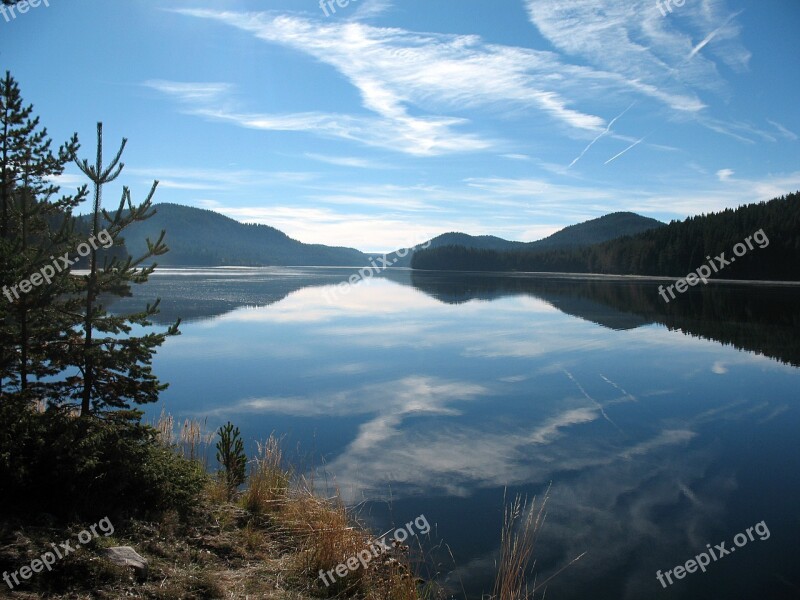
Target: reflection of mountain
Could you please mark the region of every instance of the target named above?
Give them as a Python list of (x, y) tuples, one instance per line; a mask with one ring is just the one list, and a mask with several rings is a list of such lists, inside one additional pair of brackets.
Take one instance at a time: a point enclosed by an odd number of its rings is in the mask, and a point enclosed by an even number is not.
[(615, 329), (625, 329), (656, 322), (689, 335), (709, 339), (744, 350), (755, 352), (800, 367), (800, 316), (796, 309), (800, 288), (776, 285), (715, 284), (693, 289), (670, 303), (664, 303), (657, 291), (658, 283), (639, 279), (594, 277), (590, 279), (559, 275), (525, 276), (423, 272), (413, 271), (410, 281), (414, 287), (444, 302), (457, 303), (475, 299), (490, 300), (511, 295), (530, 295), (544, 300), (565, 313)]
[[(666, 305), (657, 293), (658, 282), (629, 278), (593, 276), (582, 277), (551, 274), (543, 276), (477, 273), (426, 272), (395, 269), (383, 272), (380, 276), (402, 285), (408, 285), (445, 303), (456, 304), (474, 300), (495, 300), (506, 296), (526, 295), (542, 299), (564, 313), (616, 330), (630, 329), (653, 323), (664, 324), (670, 329), (762, 354), (800, 367), (800, 314), (796, 311), (798, 287), (717, 283), (692, 290)], [(330, 286), (346, 281), (355, 270), (344, 268), (284, 268), (159, 270), (149, 283), (135, 290), (134, 297), (115, 301), (112, 308), (116, 311), (141, 310), (144, 302), (161, 297), (161, 312), (154, 322), (167, 325), (179, 317), (187, 321), (203, 320), (246, 306), (264, 306), (274, 303), (303, 288)]]
[[(473, 276), (460, 274), (456, 276), (444, 273), (412, 271), (410, 279), (414, 287), (446, 303), (455, 304), (466, 302), (473, 299), (492, 300), (513, 295), (530, 295), (542, 299), (566, 314), (587, 320), (609, 328), (619, 330), (632, 329), (652, 322), (628, 311), (609, 310), (609, 305), (598, 298), (597, 289), (590, 285), (593, 281), (553, 277), (533, 279), (526, 277), (508, 275), (498, 276)], [(620, 282), (602, 281), (602, 286), (607, 289)]]
[(206, 320), (232, 311), (243, 306), (265, 306), (278, 302), (294, 292), (307, 287), (334, 285), (346, 281), (354, 270), (349, 268), (316, 268), (307, 267), (302, 269), (282, 268), (159, 269), (144, 286), (134, 286), (134, 297), (112, 301), (111, 310), (118, 312), (132, 312), (143, 308), (145, 302), (151, 302), (157, 298), (161, 298), (160, 313), (152, 320), (159, 325), (171, 324), (179, 317), (185, 322)]

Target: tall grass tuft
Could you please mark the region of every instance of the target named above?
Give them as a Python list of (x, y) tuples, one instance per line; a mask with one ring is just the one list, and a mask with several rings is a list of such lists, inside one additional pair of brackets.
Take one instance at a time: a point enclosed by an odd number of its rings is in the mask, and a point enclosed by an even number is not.
[(185, 419), (179, 432), (175, 432), (175, 420), (173, 416), (162, 410), (158, 420), (154, 426), (158, 433), (158, 439), (166, 446), (173, 449), (184, 458), (200, 463), (204, 470), (208, 471), (208, 453), (216, 434), (207, 428), (207, 418), (201, 420)]
[(207, 417), (202, 421), (191, 419), (186, 419), (181, 429), (179, 442), (183, 451), (183, 456), (191, 460), (197, 460), (203, 465), (204, 469), (208, 470), (208, 451), (215, 437), (215, 433), (207, 429)]
[(518, 495), (505, 511), (504, 520), (501, 537), (501, 548), (500, 557), (493, 595), (494, 600), (526, 600), (533, 597), (533, 591), (527, 585), (528, 575), (536, 564), (533, 555), (537, 538), (546, 518), (546, 507), (549, 497), (550, 489), (549, 486), (537, 511), (535, 497), (529, 508), (527, 500)]
[(242, 506), (251, 512), (263, 515), (275, 512), (286, 500), (292, 476), (290, 471), (284, 469), (281, 441), (272, 434), (266, 441), (257, 443), (257, 456), (252, 459), (247, 488), (242, 495)]

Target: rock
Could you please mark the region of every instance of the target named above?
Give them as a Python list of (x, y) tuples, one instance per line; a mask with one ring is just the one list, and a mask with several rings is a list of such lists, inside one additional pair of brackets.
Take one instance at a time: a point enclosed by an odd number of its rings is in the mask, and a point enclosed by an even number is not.
[(149, 568), (147, 560), (136, 552), (131, 546), (121, 546), (108, 548), (103, 550), (103, 555), (113, 563), (119, 566), (129, 566), (133, 568), (138, 578), (146, 580)]

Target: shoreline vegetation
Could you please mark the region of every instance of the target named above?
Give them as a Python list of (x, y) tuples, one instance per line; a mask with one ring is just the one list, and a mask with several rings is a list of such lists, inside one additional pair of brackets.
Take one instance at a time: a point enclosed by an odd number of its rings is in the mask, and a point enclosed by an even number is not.
[[(410, 263), (413, 270), (508, 272), (552, 272), (581, 274), (633, 275), (680, 278), (718, 255), (726, 265), (722, 278), (732, 280), (800, 281), (800, 244), (796, 233), (800, 230), (800, 191), (775, 198), (713, 213), (698, 215), (633, 235), (624, 236), (599, 243), (565, 248), (530, 250), (501, 250), (451, 245), (432, 247), (414, 252)], [(750, 238), (755, 230), (768, 237), (768, 242), (755, 253), (738, 254), (731, 251), (744, 240)], [(708, 281), (717, 279), (716, 269)]]
[[(332, 570), (371, 545), (376, 538), (337, 494), (320, 496), (314, 482), (287, 465), (279, 439), (273, 435), (257, 445), (257, 453), (247, 461), (246, 481), (232, 490), (225, 468), (212, 475), (208, 470), (208, 454), (218, 434), (208, 433), (203, 422), (186, 420), (177, 428), (171, 416), (163, 414), (153, 426), (140, 424), (141, 412), (112, 419), (86, 418), (71, 410), (55, 416), (41, 403), (26, 413), (23, 426), (44, 435), (71, 426), (73, 436), (62, 431), (59, 443), (89, 443), (95, 450), (86, 463), (78, 461), (73, 472), (29, 472), (30, 498), (20, 488), (8, 490), (23, 502), (4, 508), (0, 531), (0, 572), (16, 572), (59, 539), (68, 539), (102, 512), (113, 526), (113, 534), (99, 537), (48, 571), (35, 574), (14, 590), (13, 597), (27, 599), (149, 598), (154, 599), (272, 598), (302, 600), (316, 598), (359, 598), (381, 600), (442, 599), (451, 595), (434, 581), (440, 573), (433, 572), (428, 550), (432, 546), (431, 535), (402, 544), (390, 539), (391, 548), (373, 561), (325, 587), (318, 572)], [(517, 497), (505, 509), (498, 570), (493, 599), (502, 600), (533, 598), (533, 590), (527, 590), (536, 539), (544, 520), (549, 490), (538, 505)], [(103, 549), (130, 545), (149, 562), (146, 577), (102, 559)], [(66, 503), (58, 487), (62, 478), (81, 486), (99, 478), (115, 485), (98, 486), (89, 496), (73, 490), (76, 503)], [(112, 438), (129, 439), (138, 436), (140, 454), (134, 461), (119, 453), (131, 448), (95, 443)], [(38, 450), (25, 446), (18, 450), (33, 453)], [(3, 587), (0, 596), (10, 596)]]

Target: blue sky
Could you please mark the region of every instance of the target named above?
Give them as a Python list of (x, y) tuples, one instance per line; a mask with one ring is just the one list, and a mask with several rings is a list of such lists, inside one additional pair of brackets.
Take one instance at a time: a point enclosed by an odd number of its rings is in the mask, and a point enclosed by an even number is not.
[[(347, 7), (320, 8), (319, 0), (49, 0), (48, 4), (0, 20), (0, 68), (10, 70), (57, 142), (77, 130), (91, 157), (95, 122), (104, 121), (109, 154), (123, 135), (130, 138), (122, 179), (141, 199), (153, 178), (161, 181), (156, 199), (212, 209), (242, 221), (271, 224), (299, 240), (379, 251), (419, 243), (439, 233), (454, 230), (526, 241), (540, 238), (564, 226), (615, 211), (630, 210), (667, 221), (760, 200), (800, 189), (800, 77), (800, 3), (795, 0), (685, 0), (681, 6), (644, 0), (351, 0)], [(68, 188), (80, 181), (74, 168), (61, 180)], [(120, 188), (116, 183), (105, 199), (112, 204)]]

